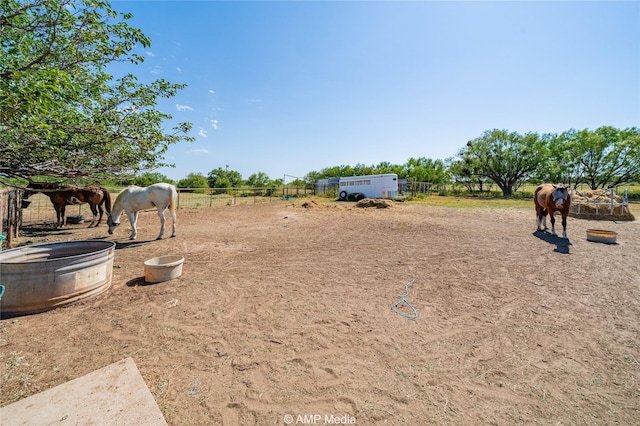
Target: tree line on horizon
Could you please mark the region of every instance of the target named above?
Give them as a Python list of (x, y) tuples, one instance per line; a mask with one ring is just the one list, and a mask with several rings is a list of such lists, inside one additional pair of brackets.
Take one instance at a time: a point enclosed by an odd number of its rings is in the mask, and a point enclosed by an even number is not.
[[(424, 158), (409, 158), (405, 164), (393, 164), (386, 162), (368, 166), (362, 164), (333, 166), (307, 173), (304, 179), (291, 182), (293, 186), (312, 185), (321, 179), (391, 173), (397, 174), (400, 179), (435, 184), (462, 184), (470, 191), (480, 190), (495, 183), (506, 197), (510, 195), (526, 182), (539, 183), (543, 182), (562, 183), (576, 186), (584, 183), (592, 189), (606, 188), (640, 181), (640, 132), (639, 128), (617, 129), (607, 125), (594, 130), (568, 130), (559, 135), (531, 133), (523, 134), (495, 129), (486, 131), (479, 137), (470, 141), (458, 152), (457, 156), (444, 160)], [(220, 168), (215, 168), (205, 176), (200, 173), (191, 173), (185, 178), (174, 183), (183, 188), (227, 188), (245, 186), (255, 187), (282, 186), (282, 179), (272, 180), (263, 172), (254, 173), (245, 181), (237, 171)], [(167, 181), (166, 176), (146, 173), (132, 183), (147, 185), (156, 181)]]

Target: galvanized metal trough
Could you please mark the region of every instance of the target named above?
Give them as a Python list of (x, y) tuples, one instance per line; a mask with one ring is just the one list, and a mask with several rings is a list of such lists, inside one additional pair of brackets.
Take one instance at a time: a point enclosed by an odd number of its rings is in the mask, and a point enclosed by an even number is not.
[(113, 273), (113, 264), (115, 253), (115, 243), (110, 241), (88, 240), (78, 240), (25, 246), (0, 252), (0, 285), (4, 286), (5, 292), (0, 302), (0, 316), (4, 318), (37, 313), (72, 304), (101, 294), (111, 286)]

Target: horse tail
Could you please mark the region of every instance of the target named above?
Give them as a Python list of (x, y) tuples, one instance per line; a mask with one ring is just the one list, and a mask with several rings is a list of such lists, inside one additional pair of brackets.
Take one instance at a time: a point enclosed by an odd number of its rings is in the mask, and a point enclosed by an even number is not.
[(540, 185), (535, 189), (534, 193), (534, 197), (537, 201), (537, 196), (539, 192), (544, 188), (542, 187), (544, 186)]
[(539, 202), (538, 195), (542, 188), (542, 185), (540, 185), (535, 189), (534, 194), (534, 201), (536, 208), (537, 208), (541, 207)]
[(111, 213), (111, 196), (109, 191), (105, 188), (101, 188), (104, 196), (105, 204), (105, 208), (108, 215), (109, 217)]
[(172, 237), (176, 236), (176, 210), (178, 198), (178, 193), (174, 185), (170, 185), (171, 196), (170, 197), (169, 204), (170, 212), (172, 220)]
[(175, 214), (175, 211), (177, 203), (177, 196), (178, 196), (176, 188), (172, 184), (171, 189), (171, 194), (169, 207), (172, 214)]

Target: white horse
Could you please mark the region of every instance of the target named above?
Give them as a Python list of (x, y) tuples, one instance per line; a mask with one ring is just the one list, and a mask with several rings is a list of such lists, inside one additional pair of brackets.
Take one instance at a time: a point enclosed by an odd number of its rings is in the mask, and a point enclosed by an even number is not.
[(136, 223), (139, 211), (156, 208), (161, 222), (161, 229), (157, 239), (162, 239), (164, 234), (165, 218), (165, 210), (169, 208), (172, 221), (172, 233), (171, 237), (175, 237), (176, 231), (176, 214), (177, 192), (175, 186), (167, 183), (157, 183), (147, 187), (129, 186), (119, 193), (112, 207), (112, 212), (107, 221), (109, 234), (113, 234), (116, 227), (120, 225), (120, 217), (123, 211), (127, 214), (129, 220), (132, 227), (131, 240), (136, 239), (137, 235)]

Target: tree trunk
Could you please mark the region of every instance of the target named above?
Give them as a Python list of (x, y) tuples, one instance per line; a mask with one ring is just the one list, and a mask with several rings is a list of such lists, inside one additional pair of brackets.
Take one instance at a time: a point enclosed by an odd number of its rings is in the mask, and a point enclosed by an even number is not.
[(511, 196), (513, 192), (513, 187), (508, 185), (504, 186), (500, 186), (501, 189), (503, 193), (503, 196)]

